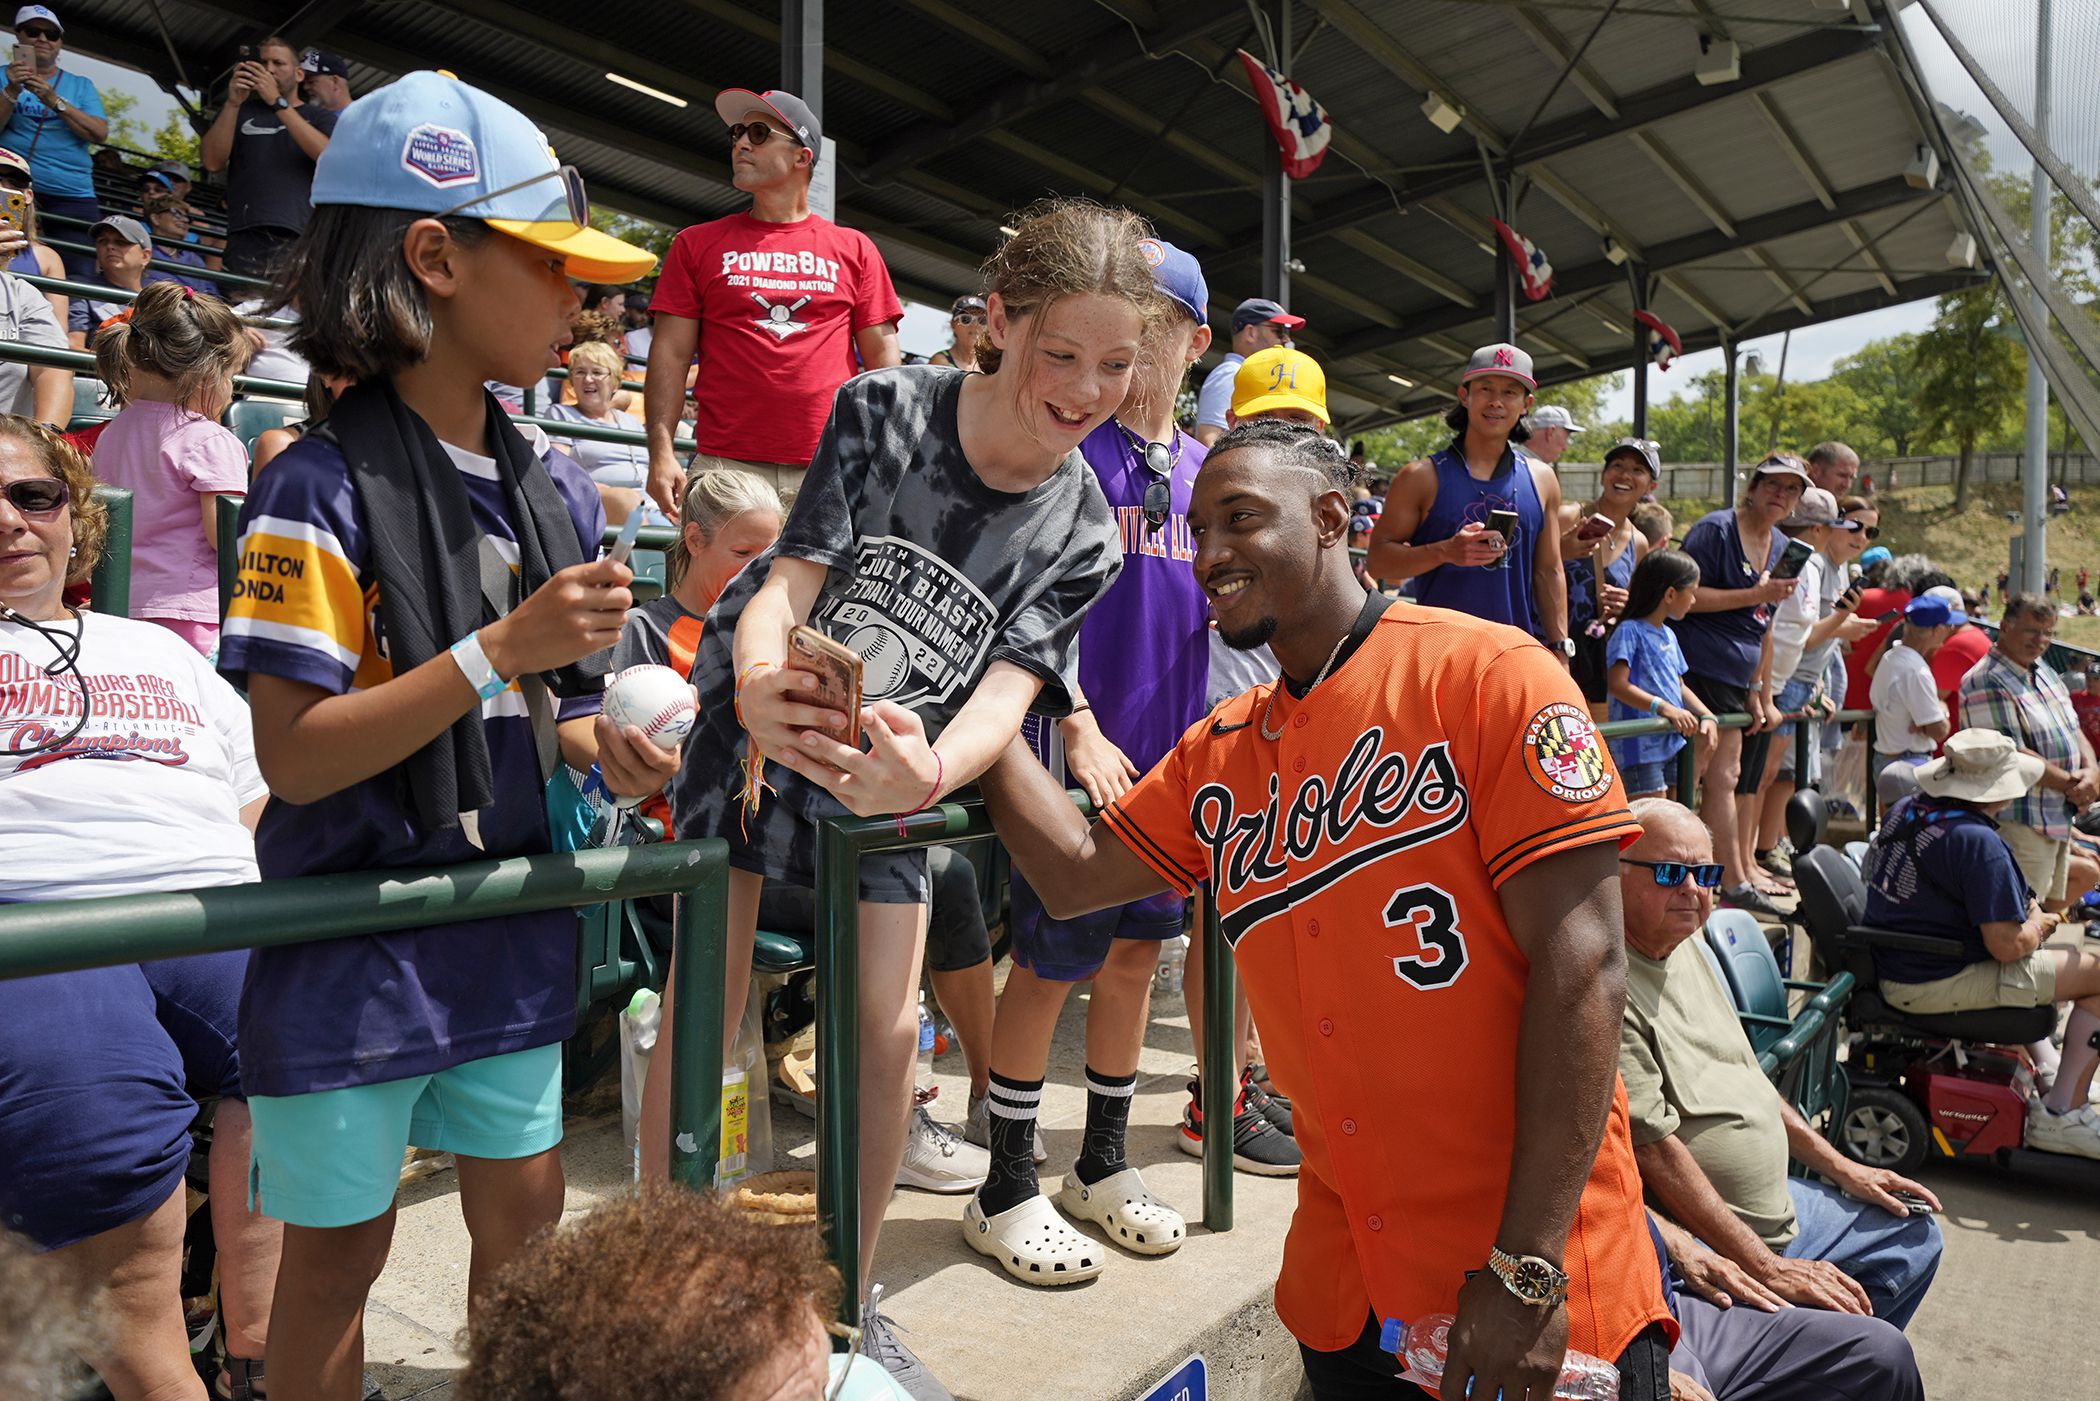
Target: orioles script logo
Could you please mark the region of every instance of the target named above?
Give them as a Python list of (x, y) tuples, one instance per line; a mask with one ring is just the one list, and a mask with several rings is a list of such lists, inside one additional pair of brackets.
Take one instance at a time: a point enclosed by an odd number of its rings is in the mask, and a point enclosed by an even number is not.
[[(1468, 811), (1467, 793), (1443, 742), (1432, 744), (1415, 757), (1383, 750), (1384, 731), (1375, 726), (1358, 736), (1333, 774), (1306, 777), (1285, 810), (1276, 777), (1270, 779), (1267, 802), (1259, 811), (1239, 813), (1233, 791), (1223, 784), (1207, 783), (1192, 798), (1190, 813), (1194, 833), (1209, 849), (1212, 874), (1227, 893), (1237, 893), (1251, 882), (1268, 882), (1295, 875), (1288, 886), (1249, 902), (1224, 915), (1225, 932), (1234, 943), (1250, 927), (1383, 857), (1435, 840), (1464, 825)], [(1411, 816), (1431, 819), (1365, 842), (1358, 838), (1359, 826), (1379, 830), (1399, 827)], [(1330, 858), (1322, 865), (1307, 867), (1324, 850)]]

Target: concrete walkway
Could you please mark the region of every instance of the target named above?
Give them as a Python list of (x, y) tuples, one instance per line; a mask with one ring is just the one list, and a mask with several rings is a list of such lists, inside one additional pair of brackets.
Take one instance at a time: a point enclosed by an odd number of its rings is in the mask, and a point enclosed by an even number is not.
[[(1211, 1395), (1234, 1401), (1291, 1399), (1301, 1386), (1295, 1346), (1276, 1320), (1268, 1298), (1295, 1193), (1294, 1183), (1236, 1175), (1237, 1229), (1221, 1237), (1201, 1227), (1198, 1163), (1172, 1143), (1190, 1062), (1189, 1038), (1179, 998), (1156, 997), (1132, 1117), (1132, 1155), (1154, 1190), (1191, 1216), (1191, 1239), (1174, 1257), (1148, 1261), (1110, 1250), (1110, 1267), (1093, 1283), (1060, 1290), (1028, 1290), (967, 1249), (958, 1225), (963, 1199), (902, 1190), (891, 1203), (880, 1262), (886, 1309), (905, 1329), (908, 1342), (964, 1401), (1128, 1401), (1199, 1350), (1211, 1367)], [(1936, 1284), (1909, 1331), (1931, 1397), (2092, 1398), (2100, 1395), (2100, 1349), (2088, 1344), (2100, 1295), (2100, 1164), (2024, 1160), (2018, 1170), (1968, 1162), (1927, 1167), (1922, 1176), (1945, 1201), (1946, 1254)], [(368, 1355), (389, 1399), (450, 1397), (454, 1339), (463, 1326), (467, 1249), (449, 1170), (404, 1188), (394, 1253), (367, 1315)], [(1083, 987), (1065, 1010), (1045, 1097), (1046, 1183), (1052, 1187), (1078, 1146), (1085, 1096), (1078, 1082), (1085, 1003)], [(571, 1213), (626, 1189), (628, 1165), (614, 1109), (572, 1115), (565, 1151)], [(786, 1107), (774, 1106), (777, 1141), (787, 1159), (808, 1162), (810, 1123)], [(942, 1057), (937, 1119), (960, 1122), (965, 1091), (959, 1054)]]

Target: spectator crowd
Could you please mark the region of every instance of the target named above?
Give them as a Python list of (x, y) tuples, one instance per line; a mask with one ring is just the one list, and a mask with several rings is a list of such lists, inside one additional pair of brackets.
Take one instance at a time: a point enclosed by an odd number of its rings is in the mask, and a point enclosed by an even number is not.
[[(1677, 527), (1655, 442), (1606, 444), (1594, 490), (1563, 490), (1583, 424), (1547, 403), (1521, 344), (1482, 345), (1457, 370), (1447, 446), (1384, 477), (1339, 441), (1305, 319), (1265, 296), (1214, 305), (1203, 265), (1124, 209), (1052, 199), (1020, 212), (929, 363), (900, 349), (901, 302), (874, 241), (811, 210), (822, 122), (794, 93), (728, 88), (715, 101), (741, 210), (678, 232), (663, 259), (591, 227), (585, 189), (524, 114), (446, 72), (415, 72), (353, 100), (343, 60), (269, 34), (240, 47), (200, 151), (227, 194), (225, 228), (200, 237), (186, 167), (145, 171), (136, 213), (99, 207), (88, 150), (108, 133), (94, 86), (63, 69), (60, 16), (23, 5), (0, 111), (0, 178), (30, 215), (0, 234), (0, 340), (89, 351), (107, 420), (73, 433), (72, 372), (0, 361), (0, 818), (15, 853), (0, 902), (57, 901), (547, 853), (637, 807), (671, 834), (729, 845), (723, 1054), (735, 1051), (758, 929), (811, 928), (817, 824), (845, 815), (904, 818), (978, 791), (1011, 855), (1011, 966), (998, 990), (975, 868), (947, 848), (869, 855), (858, 869), (857, 1083), (818, 1087), (858, 1104), (858, 1279), (722, 1201), (674, 1191), (670, 1075), (641, 1086), (635, 1196), (562, 1225), (562, 1045), (577, 1031), (575, 918), (568, 909), (0, 982), (0, 1291), (49, 1378), (85, 1362), (117, 1398), (365, 1397), (363, 1310), (391, 1249), (403, 1153), (452, 1152), (471, 1249), (465, 1397), (950, 1395), (881, 1309), (883, 1212), (896, 1185), (956, 1195), (960, 1243), (1024, 1288), (1172, 1267), (1193, 1205), (1155, 1190), (1130, 1117), (1164, 949), (1199, 1053), (1172, 1137), (1200, 1155), (1207, 1113), (1228, 1118), (1235, 1169), (1299, 1182), (1276, 1300), (1317, 1397), (1409, 1396), (1380, 1320), (1450, 1313), (1445, 1391), (1546, 1395), (1567, 1348), (1612, 1362), (1622, 1398), (1923, 1397), (1906, 1330), (1941, 1268), (1931, 1188), (1847, 1156), (1771, 1083), (1701, 939), (1719, 905), (1777, 925), (1797, 891), (1786, 815), (1800, 792), (1838, 817), (1880, 815), (1864, 865), (1870, 923), (1956, 938), (1963, 956), (1890, 955), (1878, 972), (1891, 1005), (1920, 1012), (2060, 1005), (2068, 1028), (2026, 1049), (2039, 1075), (2029, 1146), (2099, 1159), (2100, 957), (2048, 942), (2100, 883), (2085, 814), (2100, 811), (2100, 696), (2051, 666), (2055, 603), (2006, 594), (1994, 628), (1931, 561), (1876, 545), (1882, 517), (1846, 444), (1774, 452), (1745, 472), (1738, 500)], [(189, 1160), (203, 1109), (220, 1344), (200, 1377), (182, 1291)], [(1059, 1015), (1085, 983), (1084, 1132), (1054, 1186), (1039, 1125)], [(1214, 901), (1236, 966), (1226, 1101), (1204, 1102), (1205, 901)], [(698, 700), (682, 743), (610, 719), (607, 681), (668, 665)], [(969, 1099), (945, 1125), (915, 1085), (923, 976), (964, 1053)], [(128, 617), (96, 609), (89, 580), (113, 542), (98, 485), (131, 493)], [(237, 378), (260, 364), (308, 383), (304, 419), (247, 433)], [(656, 597), (605, 534), (634, 519), (672, 535)], [(95, 252), (75, 267), (36, 240), (35, 211), (83, 220)], [(851, 658), (854, 705), (817, 686), (808, 651)], [(868, 1300), (844, 1349), (825, 1327), (845, 1290)], [(669, 969), (654, 1065), (677, 1058)], [(61, 269), (86, 295), (39, 291)]]

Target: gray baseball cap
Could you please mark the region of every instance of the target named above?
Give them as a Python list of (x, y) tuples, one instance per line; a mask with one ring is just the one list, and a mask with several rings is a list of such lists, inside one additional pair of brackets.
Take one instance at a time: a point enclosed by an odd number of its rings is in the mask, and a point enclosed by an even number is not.
[[(1659, 480), (1659, 454), (1656, 444), (1652, 441), (1634, 437), (1624, 437), (1617, 440), (1608, 448), (1603, 457), (1603, 464), (1608, 465), (1615, 457), (1628, 454), (1636, 456), (1654, 480)], [(1533, 422), (1537, 422), (1537, 415), (1533, 414)]]
[(1566, 409), (1558, 406), (1546, 406), (1533, 409), (1528, 417), (1533, 428), (1554, 427), (1565, 429), (1572, 434), (1586, 431), (1585, 427), (1574, 422)]
[(91, 240), (95, 233), (107, 228), (126, 241), (138, 247), (148, 249), (152, 248), (152, 236), (145, 226), (135, 218), (121, 214), (105, 216), (90, 228)]
[[(1793, 511), (1779, 526), (1783, 530), (1836, 525), (1839, 517), (1836, 498), (1826, 489), (1810, 486), (1805, 488)], [(1959, 594), (1955, 605), (1959, 606)]]
[(1483, 375), (1503, 375), (1519, 380), (1529, 389), (1537, 388), (1532, 357), (1514, 344), (1498, 343), (1482, 347), (1474, 351), (1460, 379), (1461, 384)]
[(1775, 454), (1763, 460), (1751, 470), (1750, 480), (1753, 485), (1760, 478), (1777, 475), (1794, 477), (1800, 480), (1806, 488), (1813, 485), (1813, 480), (1803, 463), (1797, 458), (1788, 454)]

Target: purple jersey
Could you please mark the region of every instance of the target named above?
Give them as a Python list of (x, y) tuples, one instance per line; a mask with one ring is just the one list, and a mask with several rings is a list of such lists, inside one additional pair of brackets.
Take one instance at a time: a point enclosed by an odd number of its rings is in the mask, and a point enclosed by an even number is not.
[(1178, 455), (1171, 476), (1171, 512), (1160, 528), (1150, 528), (1142, 511), (1143, 494), (1152, 477), (1130, 435), (1113, 420), (1094, 430), (1079, 446), (1114, 514), (1123, 553), (1122, 573), (1082, 619), (1078, 649), (1081, 685), (1104, 735), (1143, 773), (1165, 756), (1204, 711), (1208, 668), (1208, 602), (1193, 574), (1194, 549), (1186, 519), (1193, 483), (1207, 450), (1193, 438), (1177, 431)]

